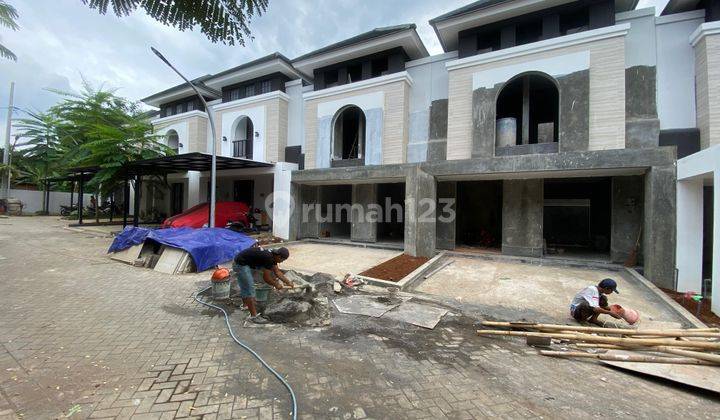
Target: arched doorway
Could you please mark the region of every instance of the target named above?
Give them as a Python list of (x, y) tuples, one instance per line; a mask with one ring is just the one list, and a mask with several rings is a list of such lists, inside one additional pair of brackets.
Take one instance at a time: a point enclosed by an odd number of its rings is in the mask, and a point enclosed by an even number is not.
[(252, 159), (253, 155), (253, 148), (254, 126), (252, 120), (246, 116), (241, 116), (236, 125), (233, 134), (233, 157)]
[(550, 76), (540, 73), (533, 72), (520, 75), (507, 82), (498, 95), (496, 105), (496, 147), (544, 143), (558, 142), (559, 109), (559, 92), (555, 82)]
[(179, 137), (178, 133), (174, 130), (169, 130), (166, 134), (166, 142), (167, 146), (171, 149), (177, 154), (179, 151), (180, 144), (179, 141)]
[(366, 121), (364, 112), (358, 106), (350, 105), (339, 110), (335, 115), (334, 120), (332, 134), (332, 154), (333, 166), (343, 166), (362, 165), (364, 161), (366, 130)]

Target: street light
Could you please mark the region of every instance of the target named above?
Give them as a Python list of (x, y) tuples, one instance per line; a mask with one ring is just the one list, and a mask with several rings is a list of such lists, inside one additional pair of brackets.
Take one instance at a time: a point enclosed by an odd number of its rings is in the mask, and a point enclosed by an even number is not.
[(216, 134), (214, 120), (209, 106), (194, 84), (182, 74), (157, 50), (153, 47), (151, 47), (152, 52), (157, 56), (183, 79), (187, 83), (188, 83), (199, 98), (201, 102), (204, 106), (209, 120), (211, 131), (212, 140), (211, 155), (211, 187), (210, 202), (209, 227), (215, 227), (215, 215), (216, 193)]

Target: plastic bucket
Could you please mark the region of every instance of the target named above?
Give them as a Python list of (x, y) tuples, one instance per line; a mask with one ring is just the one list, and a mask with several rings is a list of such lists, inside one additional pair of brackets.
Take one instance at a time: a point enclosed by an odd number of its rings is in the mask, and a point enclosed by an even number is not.
[(640, 315), (638, 311), (629, 308), (625, 308), (627, 309), (624, 309), (624, 313), (621, 315), (626, 322), (631, 325), (635, 324), (639, 319)]
[(218, 300), (224, 300), (229, 299), (231, 288), (230, 276), (225, 279), (221, 280), (217, 280), (213, 279), (212, 284), (212, 293), (213, 299)]
[(256, 284), (255, 287), (256, 297), (256, 301), (259, 302), (266, 302), (268, 298), (270, 292), (272, 288), (270, 286), (264, 285), (265, 284), (261, 285)]

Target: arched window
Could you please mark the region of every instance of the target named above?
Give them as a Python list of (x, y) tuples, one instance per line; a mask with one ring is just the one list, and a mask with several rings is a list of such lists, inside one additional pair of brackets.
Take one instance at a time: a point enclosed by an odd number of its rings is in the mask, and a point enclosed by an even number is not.
[(511, 80), (503, 87), (498, 96), (496, 106), (496, 147), (544, 143), (558, 142), (559, 109), (559, 92), (554, 80), (549, 76), (539, 73), (529, 73), (518, 76)]
[(252, 120), (246, 116), (242, 116), (236, 124), (233, 136), (233, 157), (236, 157), (248, 159), (252, 159), (253, 153), (253, 148), (254, 126)]
[(179, 151), (179, 146), (180, 146), (178, 133), (174, 130), (169, 130), (166, 134), (166, 136), (167, 146), (173, 150), (177, 154)]
[(366, 122), (364, 113), (358, 106), (350, 105), (338, 111), (334, 119), (332, 134), (332, 155), (333, 161), (357, 161), (364, 159), (365, 145), (365, 128)]

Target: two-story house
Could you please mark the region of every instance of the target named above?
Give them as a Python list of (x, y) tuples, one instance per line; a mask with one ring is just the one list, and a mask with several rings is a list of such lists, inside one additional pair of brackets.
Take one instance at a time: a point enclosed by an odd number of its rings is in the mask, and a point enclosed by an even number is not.
[[(578, 259), (623, 263), (638, 247), (645, 276), (657, 284), (673, 288), (675, 272), (676, 156), (714, 143), (714, 33), (714, 2), (671, 1), (665, 15), (656, 17), (653, 8), (636, 10), (636, 0), (480, 0), (430, 20), (444, 52), (430, 57), (413, 24), (379, 28), (288, 60), (276, 54), (198, 80), (217, 122), (217, 154), (235, 160), (249, 160), (268, 167), (219, 171), (218, 200), (248, 200), (249, 184), (238, 182), (252, 178), (255, 208), (262, 194), (289, 192), (293, 201), (274, 202), (273, 223), (285, 226), (274, 233), (284, 238), (352, 242), (399, 248), (412, 255), (430, 256), (441, 250), (469, 253), (492, 252), (524, 257)], [(191, 104), (189, 92), (181, 86), (149, 97), (145, 102), (162, 109), (154, 127), (181, 153), (209, 150), (207, 122)], [(177, 175), (190, 184), (198, 203), (206, 194), (207, 172)], [(262, 185), (261, 176), (272, 176), (273, 182)]]

